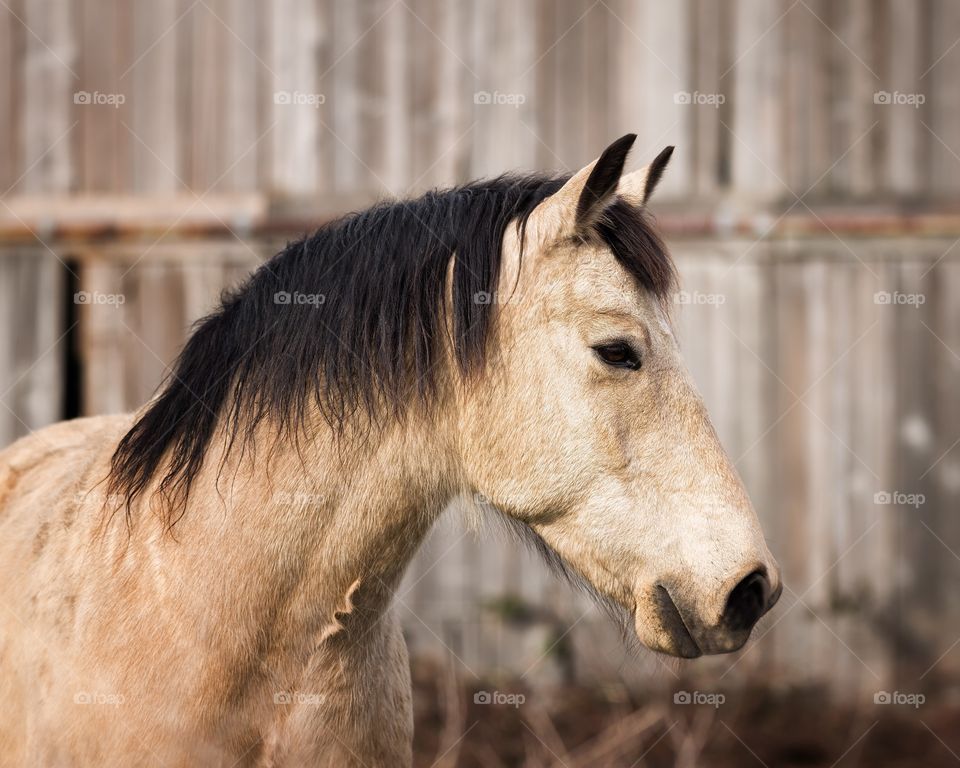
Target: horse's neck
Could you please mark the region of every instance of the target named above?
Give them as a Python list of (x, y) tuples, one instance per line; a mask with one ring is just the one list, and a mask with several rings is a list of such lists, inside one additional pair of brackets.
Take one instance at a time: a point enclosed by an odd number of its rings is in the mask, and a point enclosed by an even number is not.
[[(451, 481), (450, 461), (427, 431), (408, 425), (365, 440), (278, 446), (272, 451), (234, 449), (221, 469), (219, 461), (208, 461), (190, 494), (191, 504), (172, 532), (179, 543), (168, 550), (189, 586), (197, 588), (195, 612), (214, 611), (207, 621), (231, 627), (231, 646), (223, 650), (225, 664), (243, 664), (242, 655), (255, 639), (260, 652), (301, 658), (334, 635), (349, 641), (372, 641), (381, 633), (366, 631), (383, 617), (406, 566), (437, 516), (457, 489)], [(210, 608), (211, 589), (221, 595), (226, 588), (231, 593), (222, 605)], [(287, 671), (296, 675), (295, 662)]]

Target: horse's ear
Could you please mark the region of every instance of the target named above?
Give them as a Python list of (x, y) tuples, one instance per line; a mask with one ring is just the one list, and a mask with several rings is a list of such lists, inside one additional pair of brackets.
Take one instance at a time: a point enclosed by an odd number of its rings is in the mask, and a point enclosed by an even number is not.
[(636, 138), (636, 134), (626, 134), (606, 148), (599, 158), (576, 173), (553, 195), (537, 213), (539, 218), (546, 220), (552, 233), (562, 236), (585, 232), (589, 230), (616, 195), (618, 183), (630, 149)]
[(597, 160), (593, 163), (579, 196), (575, 217), (577, 228), (582, 231), (590, 228), (615, 195), (628, 154), (636, 138), (636, 134), (627, 134), (609, 145)]
[(667, 146), (649, 165), (622, 177), (619, 184), (618, 193), (635, 205), (640, 206), (645, 206), (660, 180), (674, 150), (674, 146)]

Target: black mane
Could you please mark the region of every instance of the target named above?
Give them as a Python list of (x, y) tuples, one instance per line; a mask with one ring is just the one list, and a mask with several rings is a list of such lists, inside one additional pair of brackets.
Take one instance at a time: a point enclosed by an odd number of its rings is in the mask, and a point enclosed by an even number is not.
[[(491, 297), (497, 290), (502, 238), (511, 220), (522, 228), (536, 205), (559, 189), (567, 178), (533, 174), (497, 178), (443, 191), (432, 191), (417, 199), (383, 203), (332, 222), (286, 248), (257, 270), (240, 289), (224, 297), (220, 309), (198, 322), (162, 390), (120, 442), (112, 458), (111, 490), (126, 497), (128, 506), (162, 470), (161, 492), (184, 504), (190, 485), (202, 466), (206, 450), (221, 419), (231, 440), (241, 432), (249, 436), (265, 418), (275, 422), (280, 430), (296, 434), (310, 408), (316, 406), (335, 429), (360, 408), (371, 414), (386, 407), (398, 416), (412, 396), (428, 401), (438, 375), (436, 369), (447, 310), (452, 313), (454, 357), (462, 373), (469, 374), (483, 361), (491, 320)], [(595, 226), (596, 233), (641, 284), (664, 301), (674, 284), (674, 268), (662, 244), (640, 209), (619, 198)], [(455, 253), (451, 308), (445, 306), (445, 283), (448, 264)]]

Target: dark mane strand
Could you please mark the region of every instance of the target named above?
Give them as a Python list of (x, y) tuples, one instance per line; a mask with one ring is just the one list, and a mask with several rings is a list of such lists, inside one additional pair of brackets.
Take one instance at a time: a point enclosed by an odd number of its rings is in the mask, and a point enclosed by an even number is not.
[(619, 197), (612, 205), (608, 206), (595, 226), (598, 235), (611, 250), (617, 259), (637, 282), (659, 299), (664, 306), (668, 308), (677, 286), (677, 276), (673, 262), (667, 254), (666, 246), (653, 226), (646, 211), (630, 204)]
[[(120, 442), (112, 458), (109, 489), (132, 503), (162, 471), (159, 490), (182, 515), (191, 484), (201, 470), (215, 432), (222, 427), (229, 438), (221, 463), (236, 440), (244, 441), (264, 422), (296, 440), (311, 408), (318, 408), (324, 419), (339, 432), (357, 411), (375, 417), (401, 417), (411, 395), (429, 403), (438, 378), (437, 364), (447, 317), (452, 317), (452, 348), (461, 374), (475, 372), (484, 361), (501, 261), (501, 245), (507, 225), (515, 221), (522, 231), (533, 208), (560, 188), (567, 178), (535, 174), (504, 176), (399, 202), (386, 202), (326, 224), (310, 236), (289, 245), (256, 272), (239, 290), (224, 296), (220, 309), (198, 322), (161, 391)], [(618, 198), (596, 225), (596, 233), (638, 282), (664, 301), (674, 286), (674, 266), (642, 210)], [(454, 253), (452, 306), (445, 306), (447, 270)]]

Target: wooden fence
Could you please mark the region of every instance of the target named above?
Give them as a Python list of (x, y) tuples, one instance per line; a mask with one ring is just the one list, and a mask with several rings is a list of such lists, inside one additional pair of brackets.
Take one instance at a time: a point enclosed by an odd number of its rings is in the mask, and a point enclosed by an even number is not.
[[(400, 192), (520, 167), (576, 167), (590, 160), (614, 136), (637, 131), (637, 156), (651, 157), (668, 142), (680, 147), (661, 192), (686, 201), (729, 193), (751, 205), (810, 192), (809, 201), (956, 197), (960, 187), (956, 166), (960, 103), (956, 87), (960, 7), (952, 0), (906, 3), (895, 0), (680, 0), (668, 3), (651, 0), (283, 0), (268, 4), (247, 0), (169, 0), (165, 2), (10, 0), (0, 17), (0, 189), (10, 194), (107, 194), (152, 195), (265, 192), (287, 196)], [(923, 103), (882, 103), (884, 92), (892, 102), (919, 93)]]
[[(0, 18), (0, 329), (0, 445), (67, 414), (129, 410), (148, 398), (195, 320), (284, 241), (331, 215), (379, 198), (522, 167), (578, 167), (621, 133), (635, 130), (640, 161), (671, 143), (679, 147), (655, 205), (683, 275), (679, 323), (682, 345), (725, 445), (737, 462), (786, 576), (787, 593), (751, 652), (697, 666), (722, 684), (741, 682), (757, 669), (779, 681), (828, 681), (839, 691), (864, 692), (900, 684), (917, 688), (960, 672), (960, 596), (951, 587), (960, 568), (960, 446), (960, 263), (960, 97), (955, 85), (960, 56), (960, 4), (944, 0), (921, 3), (813, 0), (488, 2), (284, 0), (71, 3), (57, 0), (11, 0)], [(415, 652), (444, 652), (469, 672), (643, 679), (674, 683), (673, 672), (651, 658), (631, 660), (606, 622), (534, 560), (493, 536), (466, 533), (453, 510), (434, 533), (410, 572), (398, 600)], [(83, 302), (94, 293), (123, 297), (108, 306)]]

